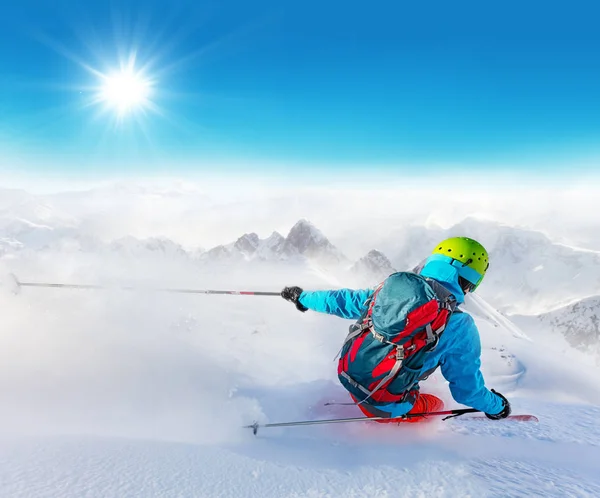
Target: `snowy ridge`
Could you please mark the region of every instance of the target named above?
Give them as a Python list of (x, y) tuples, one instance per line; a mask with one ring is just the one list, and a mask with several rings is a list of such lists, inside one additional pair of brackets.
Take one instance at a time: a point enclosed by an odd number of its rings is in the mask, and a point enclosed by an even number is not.
[(4, 237), (6, 238), (0, 238), (0, 257), (7, 255), (12, 254), (21, 250), (24, 248), (24, 244), (16, 239), (12, 238)]
[(284, 250), (286, 240), (282, 235), (277, 232), (273, 232), (268, 238), (262, 239), (255, 233), (244, 234), (234, 242), (227, 245), (221, 245), (213, 248), (201, 255), (201, 259), (209, 261), (214, 260), (224, 260), (229, 258), (233, 259), (249, 261), (255, 260), (266, 261), (274, 261), (287, 259), (287, 255)]
[(569, 305), (550, 312), (534, 316), (528, 316), (518, 315), (511, 318), (525, 327), (532, 328), (539, 328), (548, 332), (562, 335), (570, 345), (580, 350), (600, 354), (600, 295), (581, 300)]
[(594, 251), (581, 250), (554, 242), (540, 232), (475, 218), (468, 218), (448, 229), (436, 227), (412, 226), (390, 235), (388, 241), (380, 244), (388, 254), (394, 255), (391, 260), (395, 268), (411, 268), (420, 262), (438, 241), (452, 236), (467, 235), (482, 242), (489, 252), (491, 264), (486, 280), (486, 285), (480, 289), (480, 294), (500, 308), (510, 314), (543, 313), (555, 308), (557, 304), (575, 298), (580, 299), (596, 293), (600, 287), (600, 254)]
[(348, 263), (345, 257), (316, 227), (305, 220), (298, 221), (292, 228), (286, 238), (274, 231), (267, 239), (260, 239), (256, 233), (245, 234), (230, 244), (217, 246), (207, 251), (198, 248), (187, 251), (179, 244), (165, 237), (151, 237), (144, 239), (128, 236), (106, 243), (95, 237), (88, 235), (74, 228), (66, 227), (55, 228), (19, 219), (13, 219), (0, 227), (2, 253), (11, 253), (28, 247), (35, 250), (64, 251), (81, 251), (102, 253), (113, 252), (126, 256), (157, 255), (173, 255), (179, 257), (189, 257), (207, 262), (232, 260), (289, 261), (293, 262), (302, 259), (314, 260), (324, 265), (338, 265)]
[(356, 274), (359, 279), (367, 286), (372, 286), (382, 281), (396, 271), (393, 267), (390, 261), (384, 254), (377, 250), (372, 250), (352, 266), (350, 271)]
[(17, 223), (33, 226), (38, 225), (67, 226), (73, 226), (76, 222), (76, 218), (67, 214), (58, 208), (51, 202), (30, 194), (22, 190), (6, 189), (0, 188), (0, 229), (11, 229), (10, 225)]
[(206, 252), (202, 258), (209, 261), (216, 260), (233, 259), (251, 261), (255, 259), (263, 261), (297, 261), (301, 259), (314, 260), (325, 265), (338, 265), (346, 262), (346, 258), (316, 227), (306, 220), (299, 220), (291, 229), (288, 235), (284, 237), (277, 232), (273, 232), (268, 238), (262, 239), (255, 233), (244, 234), (234, 242), (227, 245), (218, 246)]
[[(44, 196), (34, 196), (22, 191), (0, 189), (0, 251), (7, 256), (25, 250), (44, 250), (57, 255), (63, 251), (98, 253), (119, 252), (114, 242), (124, 238), (121, 226), (131, 226), (136, 228), (125, 235), (139, 240), (138, 252), (146, 244), (148, 257), (159, 256), (153, 239), (169, 240), (185, 249), (192, 260), (223, 264), (250, 261), (272, 261), (302, 263), (308, 260), (322, 269), (341, 275), (340, 266), (350, 269), (362, 255), (376, 247), (391, 260), (391, 267), (400, 270), (414, 267), (431, 249), (436, 242), (450, 236), (467, 234), (482, 241), (490, 251), (492, 265), (480, 294), (507, 314), (539, 314), (551, 311), (560, 305), (597, 294), (600, 283), (600, 253), (553, 241), (541, 232), (499, 223), (483, 217), (469, 217), (445, 230), (431, 223), (386, 230), (368, 232), (368, 239), (359, 241), (361, 246), (372, 245), (359, 252), (345, 245), (356, 241), (356, 229), (348, 228), (350, 235), (336, 233), (335, 240), (345, 240), (344, 246), (337, 247), (317, 228), (305, 220), (298, 221), (287, 236), (275, 232), (265, 240), (252, 233), (240, 236), (244, 227), (223, 240), (231, 241), (208, 251), (198, 249), (198, 243), (210, 248), (215, 245), (201, 240), (191, 245), (181, 241), (189, 239), (189, 226), (204, 227), (202, 233), (220, 232), (220, 218), (207, 214), (214, 211), (215, 205), (198, 186), (183, 182), (165, 185), (115, 184), (83, 192), (73, 192)], [(348, 284), (365, 285), (378, 281), (388, 269), (375, 268), (372, 276), (361, 274), (368, 265), (356, 264), (355, 272), (348, 272)], [(173, 228), (174, 220), (186, 227), (183, 231)], [(354, 261), (349, 261), (343, 254), (355, 254)], [(250, 206), (241, 202), (240, 209)], [(123, 247), (124, 256), (130, 250)], [(224, 203), (225, 214), (229, 207)]]
[[(260, 262), (277, 262), (295, 265), (306, 262), (322, 275), (327, 275), (329, 285), (373, 286), (395, 270), (408, 268), (423, 257), (435, 240), (448, 236), (467, 233), (482, 240), (491, 249), (492, 267), (481, 290), (482, 295), (508, 313), (523, 312), (533, 313), (555, 308), (567, 300), (572, 301), (566, 311), (542, 315), (541, 325), (565, 335), (573, 346), (586, 348), (600, 343), (593, 320), (598, 315), (582, 305), (570, 306), (586, 295), (586, 289), (597, 289), (600, 284), (600, 255), (593, 251), (584, 251), (553, 242), (541, 233), (502, 225), (488, 220), (469, 218), (445, 231), (431, 227), (409, 227), (402, 236), (395, 234), (394, 239), (402, 249), (397, 253), (395, 266), (381, 251), (373, 250), (352, 265), (319, 229), (306, 220), (299, 220), (285, 237), (276, 231), (264, 240), (255, 233), (246, 233), (230, 244), (217, 246), (207, 251), (198, 248), (187, 250), (169, 238), (158, 237), (141, 238), (129, 236), (106, 242), (75, 227), (59, 223), (52, 213), (46, 204), (35, 203), (35, 198), (19, 191), (9, 191), (8, 201), (3, 203), (4, 213), (18, 213), (21, 206), (27, 206), (27, 211), (38, 214), (36, 222), (18, 217), (0, 218), (0, 257), (11, 257), (23, 251), (47, 251), (55, 255), (68, 253), (115, 254), (129, 259), (139, 257), (197, 261), (206, 265)], [(132, 194), (145, 196), (166, 195), (164, 192), (139, 188)], [(113, 187), (119, 195), (131, 195), (131, 188)], [(167, 195), (187, 195), (185, 190), (176, 190)], [(493, 322), (501, 321), (503, 317), (494, 310)], [(490, 310), (482, 310), (483, 315), (490, 315)], [(41, 223), (41, 217), (50, 224)]]
[(182, 247), (169, 239), (161, 237), (150, 238), (142, 241), (133, 237), (126, 237), (117, 240), (108, 245), (107, 250), (116, 252), (132, 257), (138, 257), (150, 254), (168, 258), (186, 258), (190, 256)]
[(345, 257), (316, 227), (306, 220), (300, 220), (293, 226), (288, 235), (282, 249), (283, 253), (288, 257), (292, 257), (298, 254), (309, 258), (318, 259), (324, 262), (338, 263), (347, 261)]

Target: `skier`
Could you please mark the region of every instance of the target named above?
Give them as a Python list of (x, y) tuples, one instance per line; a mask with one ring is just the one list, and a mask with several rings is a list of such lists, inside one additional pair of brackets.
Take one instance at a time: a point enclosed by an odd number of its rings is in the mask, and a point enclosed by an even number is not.
[[(487, 389), (480, 371), (481, 344), (478, 330), (472, 317), (457, 308), (464, 300), (466, 294), (473, 291), (480, 285), (489, 266), (487, 250), (477, 241), (464, 237), (454, 237), (441, 242), (421, 266), (413, 271), (421, 277), (403, 272), (394, 274), (376, 289), (355, 290), (345, 289), (326, 291), (305, 291), (297, 286), (284, 288), (281, 293), (283, 298), (294, 303), (300, 312), (311, 310), (358, 321), (351, 331), (342, 350), (342, 357), (338, 371), (341, 381), (363, 413), (369, 417), (398, 417), (405, 414), (434, 412), (443, 409), (443, 401), (434, 395), (419, 392), (419, 381), (425, 379), (439, 367), (448, 382), (451, 393), (455, 401), (484, 412), (489, 419), (498, 420), (509, 416), (511, 412), (510, 402), (501, 394)], [(394, 299), (392, 281), (423, 280), (423, 276), (438, 295), (443, 294), (451, 305), (444, 317), (445, 321), (433, 341), (423, 341), (412, 348), (422, 352), (413, 356), (416, 374), (411, 377), (409, 368), (405, 367), (404, 348), (401, 357), (396, 356), (398, 370), (391, 366), (395, 357), (387, 350), (379, 364), (371, 357), (383, 347), (399, 348), (395, 341), (383, 340), (373, 323), (374, 296), (379, 300), (385, 299), (386, 284), (388, 288), (387, 300)], [(349, 360), (370, 364), (368, 373), (375, 374), (380, 365), (387, 363), (386, 377), (382, 380), (372, 375), (367, 389), (345, 373)], [(379, 310), (397, 309), (394, 302), (388, 301)], [(410, 422), (423, 421), (423, 416), (405, 419)], [(403, 392), (393, 392), (394, 381)], [(355, 341), (363, 333), (367, 336)]]

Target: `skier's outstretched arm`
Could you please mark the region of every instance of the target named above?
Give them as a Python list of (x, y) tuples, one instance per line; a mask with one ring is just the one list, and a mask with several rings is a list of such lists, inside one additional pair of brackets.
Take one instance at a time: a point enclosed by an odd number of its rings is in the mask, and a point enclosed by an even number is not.
[(366, 308), (366, 301), (372, 295), (373, 289), (364, 289), (358, 290), (344, 289), (325, 291), (304, 291), (298, 287), (286, 287), (281, 294), (285, 299), (295, 303), (297, 308), (301, 311), (311, 310), (334, 315), (342, 318), (351, 319), (359, 319)]
[(476, 409), (488, 414), (494, 415), (502, 412), (505, 406), (501, 397), (487, 389), (480, 369), (481, 365), (481, 346), (479, 333), (472, 317), (466, 313), (456, 314), (456, 326), (460, 328), (450, 351), (443, 358), (440, 365), (442, 373), (448, 382), (453, 397), (457, 402)]

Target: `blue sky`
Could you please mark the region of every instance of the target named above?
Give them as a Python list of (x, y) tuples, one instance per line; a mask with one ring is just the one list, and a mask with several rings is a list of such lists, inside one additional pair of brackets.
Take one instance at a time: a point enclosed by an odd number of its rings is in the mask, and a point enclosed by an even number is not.
[[(3, 4), (0, 27), (0, 167), (15, 167), (32, 172), (43, 169), (76, 175), (88, 172), (199, 172), (213, 168), (247, 168), (275, 173), (305, 168), (354, 169), (368, 168), (408, 172), (460, 168), (465, 170), (525, 168), (564, 172), (566, 167), (593, 168), (597, 162), (600, 134), (600, 33), (596, 26), (600, 11), (592, 2), (399, 2), (339, 2), (155, 1), (22, 1)], [(101, 89), (99, 74), (111, 74), (135, 49), (137, 70), (153, 81), (149, 97), (154, 106), (118, 117), (105, 103), (92, 104)]]

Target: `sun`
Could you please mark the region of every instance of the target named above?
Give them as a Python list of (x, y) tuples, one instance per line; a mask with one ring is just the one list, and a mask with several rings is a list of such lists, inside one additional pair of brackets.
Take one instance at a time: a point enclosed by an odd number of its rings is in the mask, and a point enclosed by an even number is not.
[(136, 72), (131, 68), (127, 68), (107, 75), (102, 75), (102, 82), (98, 96), (98, 100), (108, 107), (116, 111), (118, 115), (122, 116), (135, 111), (139, 111), (149, 107), (151, 103), (150, 101), (152, 86), (151, 82), (140, 72)]

